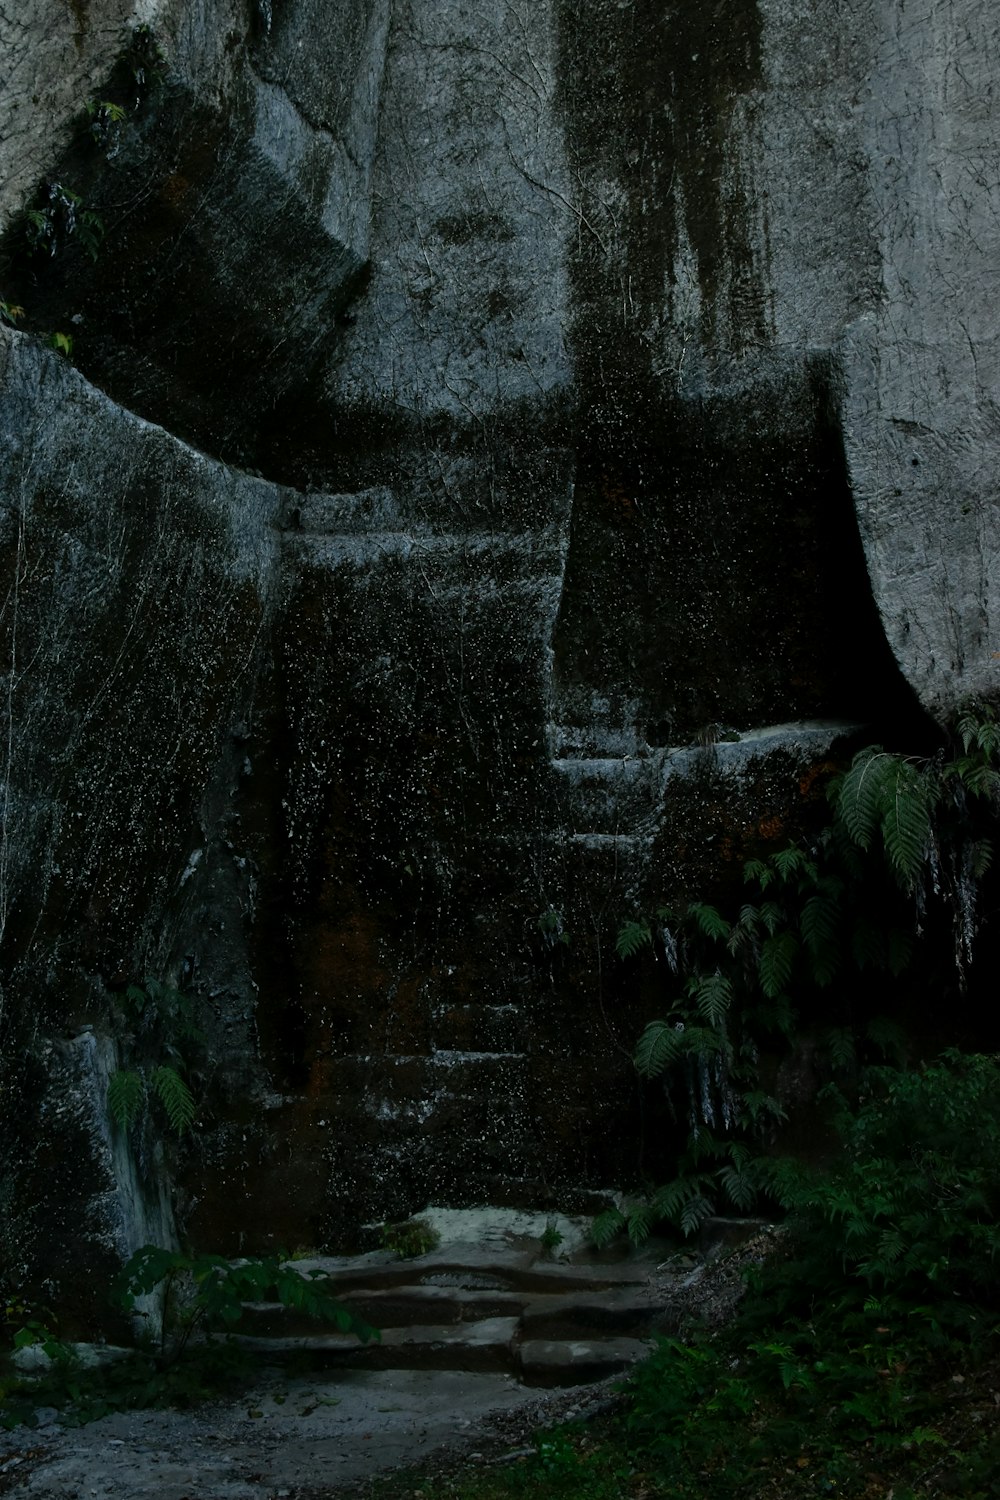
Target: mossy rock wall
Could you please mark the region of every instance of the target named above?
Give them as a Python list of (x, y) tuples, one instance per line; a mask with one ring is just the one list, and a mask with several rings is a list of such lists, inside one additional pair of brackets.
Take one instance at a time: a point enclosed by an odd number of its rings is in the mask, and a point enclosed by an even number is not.
[[(925, 9), (900, 30), (887, 7), (736, 0), (550, 0), (284, 0), (283, 5), (166, 3), (149, 11), (166, 59), (156, 85), (127, 98), (130, 12), (32, 2), (14, 23), (0, 6), (0, 46), (22, 81), (28, 32), (59, 32), (22, 145), (10, 134), (0, 298), (26, 312), (0, 335), (0, 471), (8, 683), (3, 862), (5, 1110), (12, 1121), (3, 1169), (10, 1224), (32, 1226), (18, 1277), (52, 1282), (61, 1263), (109, 1264), (143, 1234), (172, 1234), (162, 1183), (170, 1181), (178, 1231), (213, 1249), (352, 1243), (362, 1221), (403, 1218), (432, 1201), (585, 1205), (638, 1170), (668, 1167), (673, 1136), (640, 1097), (629, 1054), (664, 995), (633, 982), (612, 955), (616, 923), (662, 899), (726, 888), (743, 858), (809, 826), (823, 774), (859, 735), (903, 738), (993, 687), (996, 409), (987, 222), (995, 207), (994, 137), (976, 101), (998, 22), (982, 0)], [(108, 1071), (132, 1055), (125, 988), (151, 977), (196, 995), (205, 1039), (193, 1072), (199, 1127), (187, 1140), (112, 1132), (103, 1105)], [(76, 192), (104, 229), (95, 261), (69, 232), (52, 254), (28, 255), (21, 210), (53, 203), (42, 177)], [(62, 1151), (89, 1163), (50, 1214), (36, 1203), (40, 1164)], [(73, 114), (73, 98), (119, 99), (126, 116), (102, 139)], [(48, 345), (54, 332), (72, 336), (73, 365)]]

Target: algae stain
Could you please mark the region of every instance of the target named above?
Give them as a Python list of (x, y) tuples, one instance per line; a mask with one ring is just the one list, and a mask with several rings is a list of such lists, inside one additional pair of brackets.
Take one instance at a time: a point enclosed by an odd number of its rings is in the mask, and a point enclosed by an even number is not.
[(77, 28), (74, 38), (78, 46), (82, 45), (83, 35), (87, 30), (89, 25), (89, 0), (69, 0), (70, 7), (73, 13)]
[(761, 19), (756, 0), (634, 0), (625, 6), (610, 0), (560, 0), (560, 94), (569, 150), (583, 172), (617, 179), (626, 201), (620, 241), (634, 295), (648, 312), (662, 313), (666, 280), (669, 298), (676, 262), (686, 239), (697, 270), (704, 334), (711, 336), (718, 322), (720, 297), (729, 286), (732, 312), (750, 307), (751, 335), (761, 332), (763, 298), (745, 294), (754, 259), (743, 188), (731, 138), (735, 108), (761, 81)]

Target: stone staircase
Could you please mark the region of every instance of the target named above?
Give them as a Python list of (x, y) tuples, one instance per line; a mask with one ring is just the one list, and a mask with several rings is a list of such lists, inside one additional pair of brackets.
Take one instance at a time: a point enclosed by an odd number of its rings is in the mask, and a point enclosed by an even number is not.
[[(424, 1256), (401, 1261), (383, 1250), (349, 1258), (318, 1257), (296, 1262), (303, 1274), (320, 1271), (339, 1300), (352, 1312), (381, 1331), (381, 1339), (365, 1344), (274, 1303), (246, 1307), (240, 1338), (270, 1364), (293, 1362), (300, 1368), (415, 1369), (506, 1373), (527, 1385), (545, 1387), (583, 1384), (623, 1371), (649, 1351), (652, 1336), (668, 1316), (668, 1292), (677, 1282), (660, 1266), (670, 1247), (654, 1242), (639, 1252), (622, 1250), (597, 1254), (584, 1246), (585, 1221), (492, 1211), (492, 1223), (507, 1222), (517, 1227), (476, 1239), (453, 1239)], [(563, 1234), (562, 1257), (546, 1258), (539, 1239), (550, 1222)], [(452, 1211), (451, 1220), (474, 1226), (478, 1211)]]
[(662, 756), (654, 751), (633, 731), (606, 729), (596, 736), (574, 726), (549, 725), (550, 764), (563, 788), (563, 797), (570, 810), (571, 839), (596, 850), (605, 845), (646, 843), (654, 828), (661, 794)]

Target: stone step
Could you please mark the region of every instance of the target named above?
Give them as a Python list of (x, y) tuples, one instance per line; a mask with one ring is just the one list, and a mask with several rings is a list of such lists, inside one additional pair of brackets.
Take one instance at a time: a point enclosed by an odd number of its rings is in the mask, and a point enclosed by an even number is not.
[(659, 761), (655, 759), (563, 757), (550, 762), (561, 784), (569, 826), (583, 832), (607, 835), (641, 833), (652, 823), (660, 805), (662, 776)]
[(361, 1343), (353, 1336), (336, 1333), (316, 1334), (305, 1337), (263, 1338), (236, 1334), (236, 1343), (273, 1364), (294, 1363), (300, 1367), (319, 1369), (343, 1367), (371, 1370), (410, 1369), (517, 1372), (515, 1347), (519, 1326), (518, 1317), (495, 1317), (471, 1323), (415, 1325), (385, 1329), (378, 1340)]
[(570, 1386), (592, 1382), (626, 1370), (646, 1356), (654, 1346), (650, 1340), (623, 1338), (582, 1340), (551, 1340), (533, 1339), (522, 1342), (518, 1351), (521, 1378), (526, 1385), (545, 1387)]
[[(417, 1284), (339, 1292), (338, 1299), (351, 1313), (380, 1330), (413, 1326), (467, 1324), (499, 1317), (521, 1318), (531, 1294), (503, 1289), (469, 1289), (460, 1287)], [(320, 1324), (300, 1310), (286, 1307), (279, 1303), (244, 1304), (240, 1332), (259, 1338), (309, 1337), (319, 1334)]]
[(522, 1337), (527, 1340), (564, 1341), (609, 1336), (639, 1338), (649, 1335), (665, 1312), (663, 1299), (643, 1289), (628, 1289), (593, 1293), (535, 1296), (527, 1302), (521, 1317)]
[[(586, 1218), (479, 1206), (471, 1208), (427, 1207), (422, 1218), (441, 1238), (439, 1249), (402, 1261), (384, 1249), (350, 1257), (319, 1256), (294, 1262), (300, 1274), (315, 1278), (361, 1319), (380, 1330), (380, 1338), (363, 1345), (355, 1336), (316, 1324), (295, 1310), (269, 1303), (247, 1305), (238, 1340), (270, 1363), (294, 1362), (312, 1368), (346, 1367), (370, 1370), (443, 1370), (506, 1373), (535, 1386), (579, 1385), (625, 1369), (647, 1351), (650, 1334), (668, 1318), (669, 1291), (676, 1288), (676, 1278), (663, 1279), (663, 1264), (672, 1242), (652, 1240), (639, 1251), (621, 1245), (598, 1252), (588, 1247)], [(561, 1235), (565, 1259), (548, 1258), (542, 1248), (542, 1234), (551, 1227)]]
[(293, 1363), (300, 1369), (323, 1370), (337, 1368), (383, 1371), (413, 1369), (506, 1373), (520, 1377), (527, 1385), (558, 1386), (588, 1383), (624, 1370), (645, 1356), (653, 1346), (651, 1340), (625, 1337), (580, 1337), (568, 1339), (521, 1339), (519, 1319), (499, 1317), (466, 1324), (419, 1325), (386, 1329), (379, 1340), (362, 1343), (350, 1336), (335, 1333), (306, 1337), (266, 1338), (238, 1335), (235, 1342), (273, 1366)]
[(640, 760), (650, 756), (651, 748), (635, 725), (602, 723), (600, 713), (588, 713), (586, 724), (549, 723), (546, 728), (549, 749), (552, 760), (571, 759), (595, 759)]
[[(663, 1300), (641, 1289), (611, 1290), (557, 1294), (430, 1284), (413, 1284), (376, 1290), (362, 1289), (341, 1293), (338, 1300), (356, 1316), (382, 1331), (407, 1327), (465, 1325), (507, 1316), (519, 1319), (523, 1337), (536, 1339), (574, 1339), (608, 1335), (642, 1337), (650, 1332), (664, 1312)], [(310, 1338), (322, 1330), (315, 1320), (299, 1310), (276, 1303), (245, 1304), (240, 1332), (259, 1338)]]
[(655, 1262), (651, 1256), (632, 1255), (615, 1259), (594, 1257), (569, 1264), (540, 1257), (537, 1244), (529, 1248), (484, 1249), (478, 1246), (448, 1246), (414, 1259), (401, 1260), (382, 1250), (351, 1257), (310, 1256), (294, 1263), (303, 1275), (317, 1269), (330, 1279), (333, 1295), (359, 1290), (373, 1290), (410, 1285), (459, 1287), (469, 1290), (515, 1290), (539, 1293), (590, 1291), (644, 1285)]

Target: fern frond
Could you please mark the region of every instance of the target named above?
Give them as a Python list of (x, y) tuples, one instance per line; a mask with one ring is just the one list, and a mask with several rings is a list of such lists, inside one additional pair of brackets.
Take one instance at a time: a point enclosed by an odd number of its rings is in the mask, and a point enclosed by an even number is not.
[[(686, 1235), (714, 1211), (714, 1207), (705, 1196), (712, 1186), (712, 1176), (702, 1173), (682, 1175), (657, 1189), (650, 1200), (650, 1208), (654, 1221), (665, 1220), (680, 1225)], [(686, 1214), (691, 1227), (685, 1227)], [(692, 1204), (697, 1206), (692, 1213)]]
[(879, 746), (871, 746), (861, 751), (855, 756), (850, 769), (837, 784), (834, 803), (835, 811), (855, 844), (864, 849), (869, 848), (878, 823), (883, 804), (884, 785), (896, 761)]
[(125, 998), (128, 1003), (133, 1006), (137, 1013), (141, 1015), (150, 998), (149, 994), (141, 987), (135, 984), (130, 984), (125, 991)]
[(138, 1073), (128, 1070), (117, 1070), (109, 1076), (107, 1091), (107, 1104), (110, 1115), (120, 1129), (126, 1130), (133, 1124), (141, 1109), (146, 1094), (142, 1078)]
[(685, 1236), (689, 1236), (697, 1230), (704, 1221), (714, 1213), (714, 1204), (705, 1197), (699, 1194), (688, 1200), (683, 1209), (680, 1216), (680, 1229)]
[(627, 1231), (630, 1242), (635, 1246), (641, 1246), (648, 1239), (656, 1219), (652, 1205), (648, 1202), (639, 1202), (630, 1204), (626, 1211)]
[(759, 978), (764, 995), (770, 999), (775, 999), (785, 990), (791, 978), (794, 961), (800, 945), (792, 932), (784, 931), (768, 937), (762, 945), (759, 963)]
[(625, 1215), (618, 1208), (610, 1208), (598, 1215), (591, 1226), (589, 1236), (592, 1244), (598, 1249), (603, 1249), (625, 1230), (627, 1223)]
[[(718, 1030), (705, 1026), (687, 1025), (681, 1034), (683, 1050), (695, 1056), (712, 1056), (718, 1054), (731, 1055), (731, 1047), (722, 1033)], [(698, 980), (691, 983), (697, 984)]]
[(752, 1168), (737, 1163), (721, 1168), (718, 1174), (720, 1185), (734, 1207), (746, 1211), (753, 1207), (757, 1197), (758, 1187)]
[(760, 914), (758, 908), (750, 903), (745, 903), (740, 910), (737, 926), (744, 931), (755, 936), (759, 928)]
[(974, 879), (980, 879), (991, 867), (993, 856), (993, 850), (991, 841), (985, 838), (973, 842), (970, 851), (970, 870)]
[(926, 777), (908, 762), (897, 759), (893, 775), (887, 779), (885, 790), (886, 798), (881, 811), (881, 824), (884, 843), (890, 865), (900, 882), (908, 889), (912, 889), (924, 863), (932, 836), (930, 813), (931, 787)]
[(784, 910), (779, 903), (772, 901), (763, 902), (759, 910), (759, 917), (761, 922), (768, 934), (773, 935), (781, 925), (785, 924), (786, 918)]
[(995, 801), (1000, 791), (1000, 774), (989, 765), (980, 761), (964, 760), (955, 764), (955, 771), (964, 786), (975, 795)]
[(733, 993), (731, 981), (718, 969), (714, 974), (694, 980), (688, 988), (699, 1014), (708, 1025), (716, 1029), (720, 1027), (732, 1003)]
[(840, 953), (838, 941), (840, 910), (836, 901), (825, 895), (816, 894), (808, 898), (803, 907), (800, 919), (800, 929), (814, 980), (821, 987), (828, 985), (835, 976), (840, 964)]
[(852, 1066), (856, 1059), (856, 1051), (853, 1033), (849, 1027), (832, 1027), (826, 1031), (823, 1038), (831, 1065), (836, 1069), (844, 1069)]
[(780, 879), (787, 883), (796, 875), (803, 876), (812, 882), (818, 878), (818, 872), (815, 865), (802, 850), (793, 844), (782, 850), (776, 851), (772, 857), (772, 863)]
[(959, 718), (957, 728), (967, 754), (975, 748), (980, 751), (989, 759), (996, 759), (1000, 753), (1000, 726), (992, 709), (970, 709)]
[(631, 920), (624, 923), (618, 931), (615, 944), (617, 955), (624, 960), (633, 957), (644, 947), (651, 944), (652, 940), (651, 930), (646, 922)]
[(774, 872), (765, 862), (758, 860), (748, 860), (743, 867), (743, 874), (745, 883), (756, 882), (763, 893), (775, 878)]
[(176, 1070), (166, 1065), (161, 1065), (154, 1072), (151, 1080), (152, 1086), (164, 1107), (171, 1126), (180, 1134), (190, 1127), (196, 1112), (195, 1101), (187, 1085)]
[(787, 1111), (778, 1099), (762, 1090), (752, 1090), (742, 1096), (741, 1102), (747, 1121), (755, 1125), (759, 1124), (769, 1115), (774, 1121), (781, 1122), (787, 1119)]
[(688, 915), (693, 918), (697, 926), (706, 937), (715, 940), (724, 940), (729, 936), (731, 928), (729, 923), (718, 911), (715, 907), (704, 903), (694, 902), (688, 905)]
[(654, 1020), (647, 1025), (638, 1042), (635, 1055), (635, 1066), (643, 1077), (654, 1077), (664, 1072), (683, 1050), (683, 1031), (661, 1020)]
[(787, 994), (778, 994), (770, 1003), (763, 1001), (756, 1003), (753, 1012), (756, 1024), (766, 1031), (777, 1033), (790, 1041), (795, 1033), (798, 1017)]
[(979, 725), (978, 716), (970, 710), (962, 714), (959, 718), (956, 726), (966, 752), (970, 752), (974, 745), (977, 745)]
[(866, 1026), (866, 1035), (882, 1053), (884, 1057), (891, 1057), (900, 1061), (905, 1055), (905, 1034), (899, 1024), (884, 1016), (875, 1016)]

